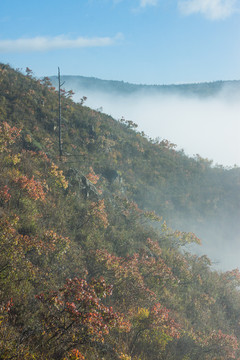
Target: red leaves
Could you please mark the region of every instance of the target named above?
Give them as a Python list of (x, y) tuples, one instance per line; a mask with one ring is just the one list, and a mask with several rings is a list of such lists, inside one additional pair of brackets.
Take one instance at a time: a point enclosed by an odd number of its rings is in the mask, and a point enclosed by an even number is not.
[(11, 195), (9, 193), (9, 187), (6, 185), (1, 188), (0, 189), (0, 201), (5, 202), (5, 203), (9, 201), (11, 197)]
[(128, 297), (128, 304), (134, 304), (137, 298), (138, 302), (155, 301), (156, 296), (153, 290), (156, 286), (161, 288), (168, 283), (171, 284), (177, 280), (173, 275), (171, 270), (165, 263), (161, 255), (161, 249), (158, 244), (150, 239), (147, 239), (147, 247), (149, 248), (149, 252), (142, 250), (138, 253), (133, 254), (132, 256), (120, 257), (115, 256), (109, 253), (105, 250), (96, 250), (96, 261), (104, 265), (106, 269), (114, 275), (116, 283), (115, 289), (118, 293), (118, 299), (120, 299), (120, 293), (124, 298)]
[(217, 331), (213, 330), (208, 336), (203, 336), (199, 338), (200, 343), (204, 346), (208, 348), (213, 354), (218, 354), (218, 360), (235, 359), (236, 357), (236, 352), (238, 349), (238, 344), (236, 336), (232, 335), (224, 334), (221, 330)]
[(85, 357), (81, 354), (79, 350), (75, 349), (71, 350), (68, 354), (67, 357), (64, 358), (64, 360), (85, 360)]
[(164, 330), (165, 334), (173, 338), (179, 338), (180, 336), (180, 325), (176, 323), (174, 319), (169, 315), (169, 310), (165, 307), (163, 307), (160, 303), (156, 303), (151, 309), (149, 319), (150, 317), (151, 323), (151, 327), (156, 328), (161, 328)]
[(86, 176), (86, 178), (94, 184), (98, 184), (97, 183), (99, 179), (99, 175), (95, 174), (95, 173), (92, 167), (90, 167), (90, 171)]
[(5, 312), (9, 314), (10, 313), (13, 306), (14, 306), (12, 298), (11, 299), (1, 306), (0, 311), (1, 312)]
[[(54, 314), (55, 323), (53, 325), (57, 332), (64, 316), (65, 327), (62, 331), (62, 337), (67, 333), (75, 334), (75, 336), (87, 336), (95, 340), (104, 341), (104, 336), (107, 335), (112, 328), (117, 328), (125, 331), (129, 331), (130, 327), (129, 323), (123, 319), (123, 315), (113, 311), (113, 309), (102, 304), (101, 299), (111, 294), (112, 287), (107, 285), (103, 278), (96, 280), (94, 279), (89, 283), (83, 279), (76, 278), (72, 279), (68, 279), (64, 287), (55, 292), (51, 292), (47, 294), (41, 294), (35, 297), (49, 308), (52, 315)], [(68, 322), (66, 322), (66, 317), (67, 316)]]
[(31, 179), (24, 175), (21, 175), (15, 179), (14, 180), (15, 182), (19, 184), (21, 189), (26, 189), (27, 192), (30, 198), (37, 200), (45, 201), (46, 194), (43, 188), (43, 187), (42, 183), (38, 180), (35, 180), (33, 175)]

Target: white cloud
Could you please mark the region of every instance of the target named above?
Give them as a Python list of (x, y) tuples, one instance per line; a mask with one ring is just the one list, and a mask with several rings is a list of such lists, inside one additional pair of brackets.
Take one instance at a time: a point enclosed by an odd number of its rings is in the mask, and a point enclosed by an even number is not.
[(145, 7), (150, 5), (151, 6), (156, 6), (158, 4), (158, 0), (140, 0), (140, 7)]
[(67, 37), (62, 35), (54, 37), (45, 37), (25, 38), (21, 38), (13, 40), (0, 40), (0, 53), (6, 53), (13, 52), (17, 53), (24, 52), (37, 52), (54, 50), (59, 49), (65, 49), (89, 47), (96, 47), (109, 46), (115, 43), (116, 40), (123, 36), (120, 34), (113, 38), (109, 37), (99, 37), (91, 38), (79, 37), (75, 39), (70, 39)]
[[(138, 5), (131, 10), (134, 12), (139, 12), (139, 9), (142, 9), (147, 7), (148, 6), (157, 6), (159, 2), (159, 0), (138, 0)], [(113, 3), (117, 4), (123, 1), (124, 0), (113, 0)]]
[(239, 12), (239, 0), (179, 0), (178, 6), (180, 10), (183, 14), (188, 15), (196, 13), (199, 13), (212, 20), (222, 19), (226, 18), (230, 16), (234, 13)]

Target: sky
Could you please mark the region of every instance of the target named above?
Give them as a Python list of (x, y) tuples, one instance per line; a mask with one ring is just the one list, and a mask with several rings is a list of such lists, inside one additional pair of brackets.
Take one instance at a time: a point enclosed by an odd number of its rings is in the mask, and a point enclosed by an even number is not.
[(133, 83), (156, 84), (186, 83), (221, 80), (234, 80), (240, 78), (240, 0), (67, 0), (23, 0), (0, 0), (0, 61), (20, 69), (31, 68), (35, 76), (55, 75), (59, 65), (62, 74), (92, 76), (104, 79), (121, 80)]
[[(240, 80), (240, 0), (63, 0), (0, 0), (0, 62), (9, 64), (13, 67), (23, 71), (29, 66), (35, 77), (56, 75), (59, 66), (63, 75), (80, 75), (109, 80), (117, 80), (139, 84), (175, 84), (222, 80)], [(237, 138), (240, 132), (239, 101), (227, 103), (215, 98), (212, 103), (190, 102), (186, 99), (131, 98), (123, 99), (97, 97), (91, 96), (86, 104), (94, 108), (103, 107), (104, 112), (109, 113), (118, 119), (122, 116), (137, 123), (145, 133), (151, 137), (166, 138), (175, 143), (189, 155), (199, 154), (225, 166), (240, 165), (240, 143)]]

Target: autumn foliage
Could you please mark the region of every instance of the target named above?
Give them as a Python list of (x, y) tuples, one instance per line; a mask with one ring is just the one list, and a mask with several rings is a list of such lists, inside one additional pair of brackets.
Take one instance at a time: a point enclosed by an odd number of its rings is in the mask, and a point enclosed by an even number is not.
[[(204, 196), (188, 187), (191, 179), (211, 171), (206, 161), (198, 159), (194, 162), (177, 152), (174, 146), (166, 140), (155, 142), (135, 130), (137, 125), (129, 121), (116, 122), (111, 118), (71, 101), (72, 92), (61, 92), (64, 120), (64, 156), (59, 160), (55, 124), (58, 97), (48, 78), (36, 81), (30, 69), (26, 69), (27, 77), (5, 65), (0, 65), (0, 245), (0, 358), (4, 360), (96, 360), (221, 360), (240, 359), (240, 295), (239, 291), (240, 277), (238, 269), (221, 272), (214, 270), (208, 257), (190, 254), (188, 244), (200, 244), (200, 240), (195, 234), (171, 229), (164, 220), (174, 210), (211, 214), (210, 203), (214, 201), (214, 209), (218, 212), (216, 192), (214, 200), (205, 190)], [(158, 187), (154, 195), (161, 205), (151, 210), (150, 203), (156, 204), (150, 196), (157, 183)], [(237, 190), (239, 180), (237, 171), (231, 175)], [(213, 170), (218, 174), (227, 178), (227, 171)], [(192, 210), (194, 201), (199, 205), (199, 210)], [(86, 195), (86, 186), (95, 190)], [(176, 195), (177, 178), (180, 184)], [(86, 179), (84, 188), (82, 179)]]
[(124, 315), (113, 311), (112, 307), (107, 307), (101, 301), (112, 294), (112, 286), (107, 286), (103, 278), (98, 280), (92, 279), (90, 283), (83, 279), (73, 278), (75, 279), (67, 279), (66, 284), (56, 292), (51, 292), (47, 294), (42, 294), (35, 296), (43, 304), (47, 306), (49, 315), (44, 315), (45, 321), (45, 326), (44, 330), (46, 334), (50, 333), (50, 339), (55, 337), (63, 342), (67, 342), (67, 346), (70, 346), (71, 339), (74, 339), (73, 345), (82, 344), (89, 342), (97, 341), (104, 342), (104, 339), (111, 329), (119, 329), (123, 331), (130, 331), (130, 325), (128, 321), (124, 320)]

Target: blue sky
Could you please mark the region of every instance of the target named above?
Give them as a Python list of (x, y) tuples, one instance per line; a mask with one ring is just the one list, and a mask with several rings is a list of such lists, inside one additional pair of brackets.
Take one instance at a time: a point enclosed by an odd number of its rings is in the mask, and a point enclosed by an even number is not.
[(23, 0), (0, 0), (0, 62), (7, 63), (16, 68), (30, 67), (36, 76), (53, 75), (57, 73), (57, 67), (60, 66), (62, 74), (92, 76), (105, 79), (121, 80), (136, 83), (159, 84), (180, 83), (240, 79), (240, 0), (67, 0)]

